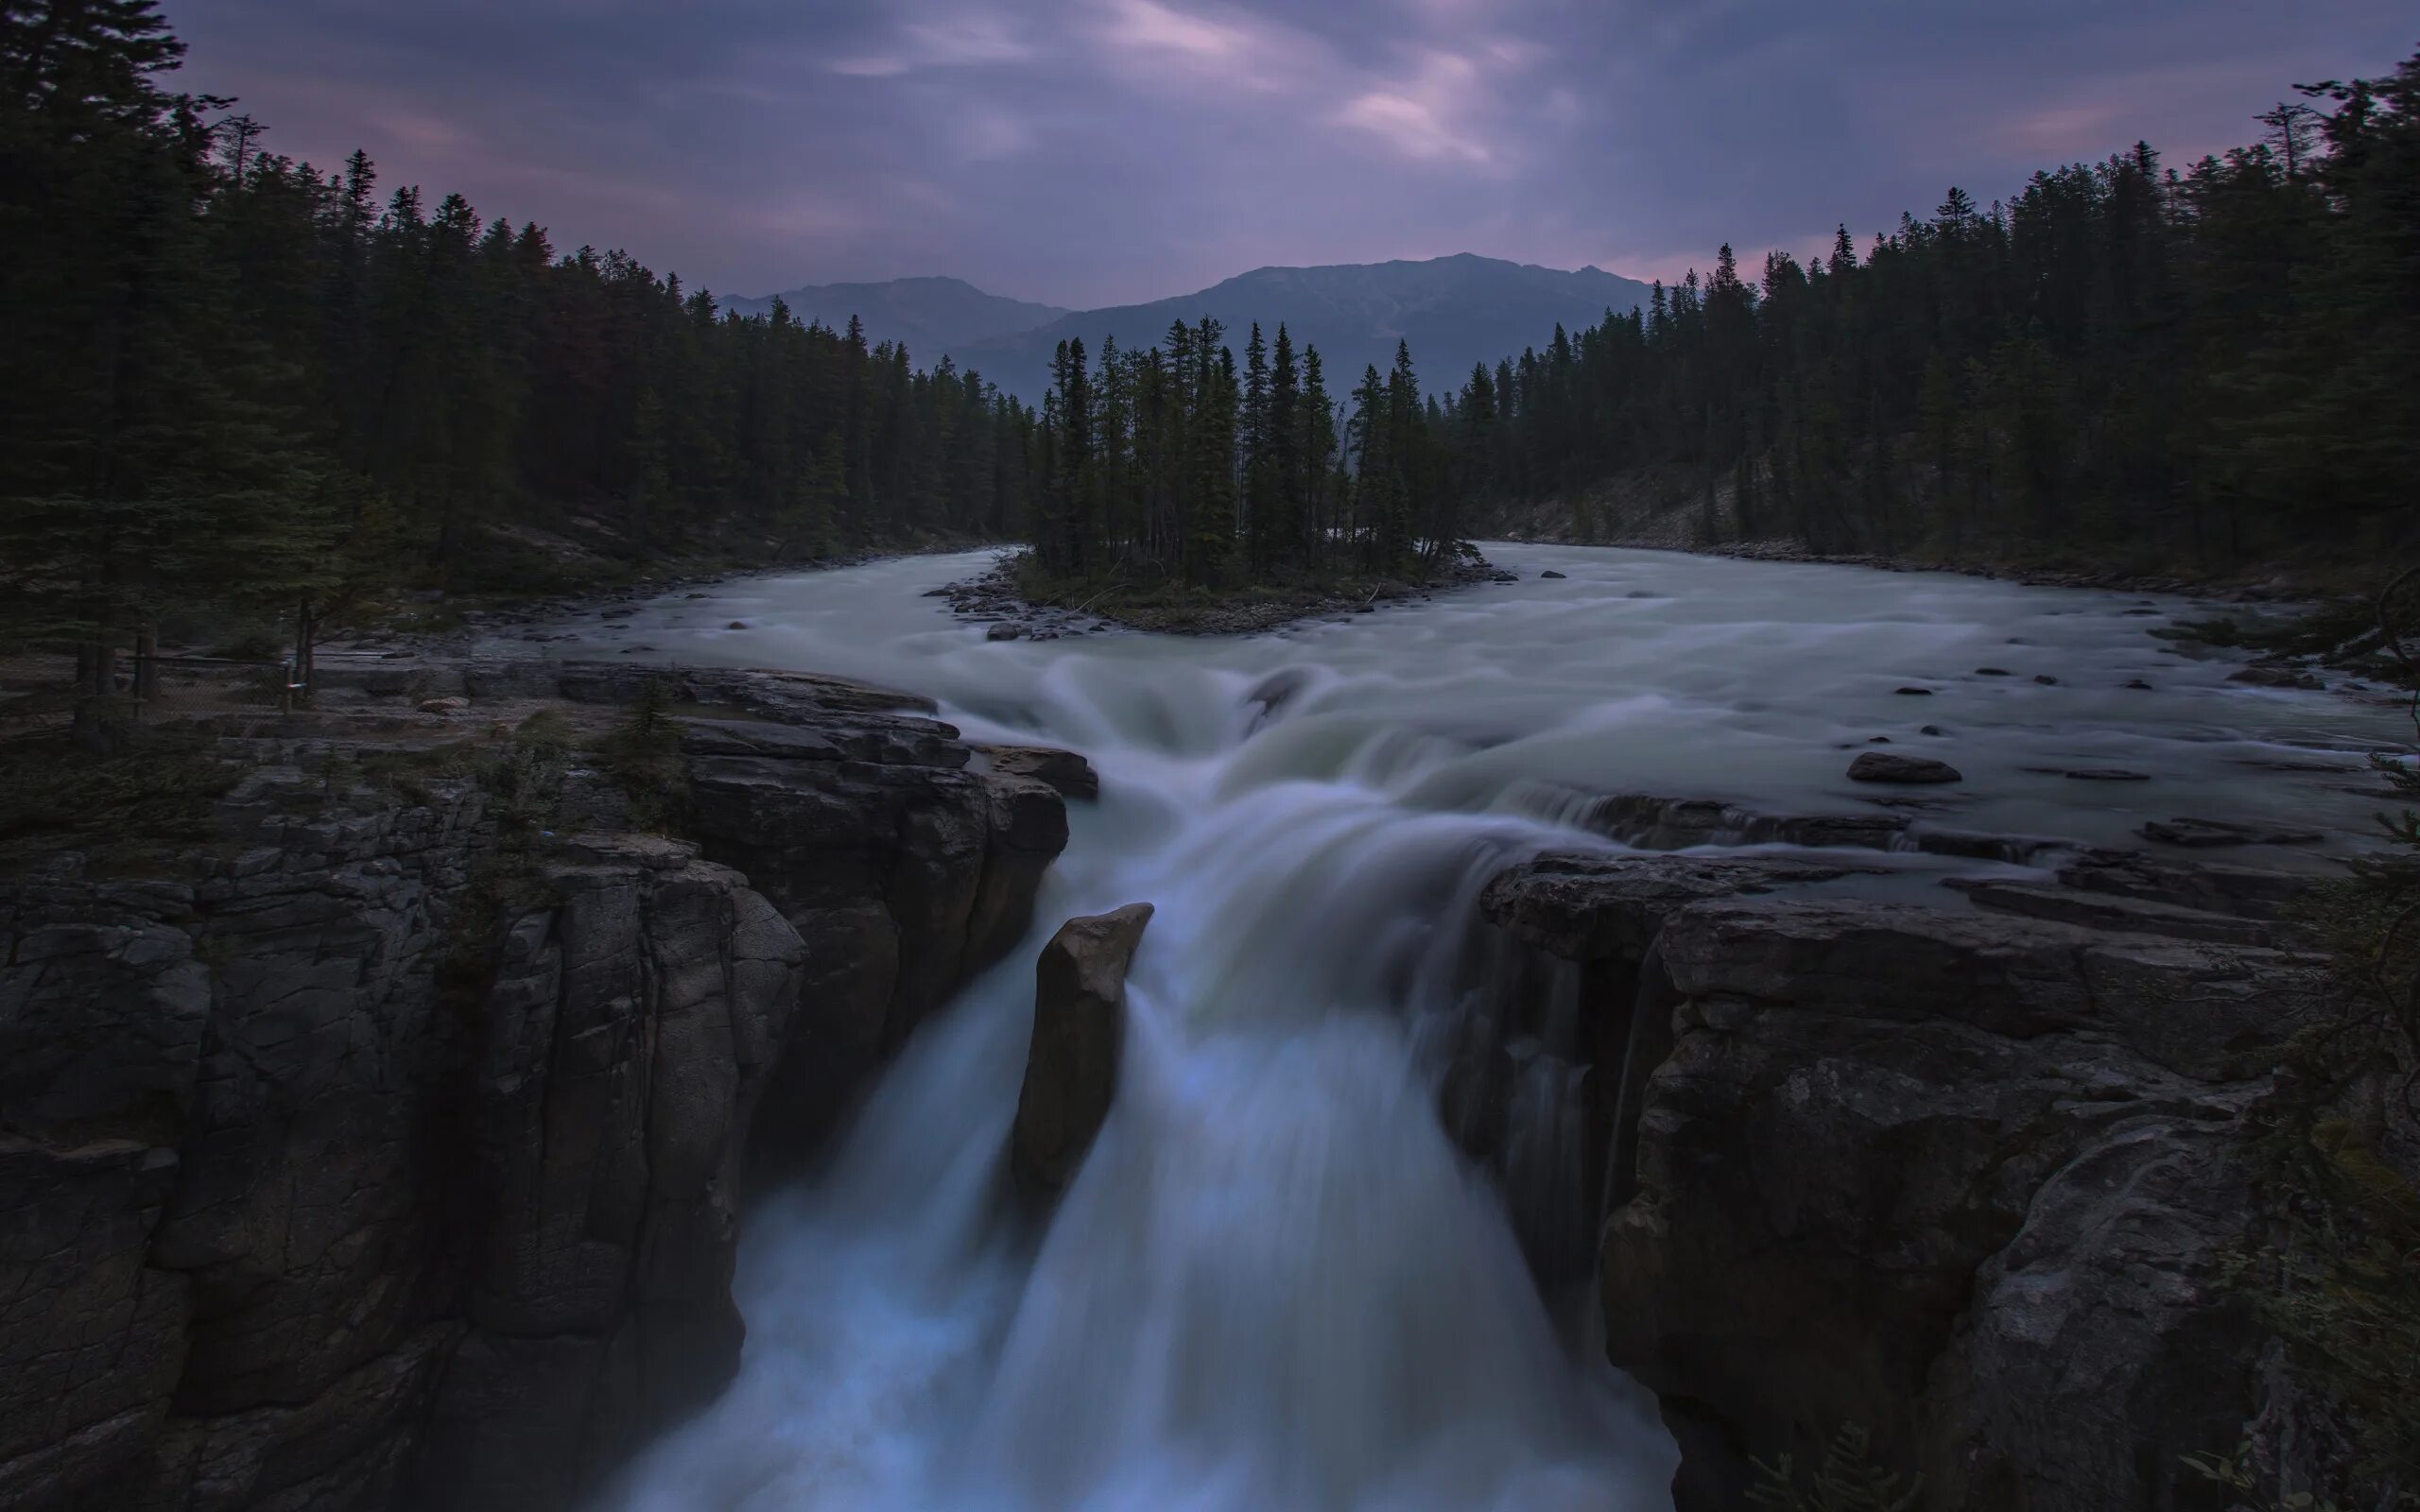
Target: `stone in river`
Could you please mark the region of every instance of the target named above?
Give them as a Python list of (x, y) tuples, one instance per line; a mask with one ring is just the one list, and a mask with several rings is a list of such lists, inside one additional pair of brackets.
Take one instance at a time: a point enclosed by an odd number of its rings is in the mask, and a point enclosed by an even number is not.
[(2109, 767), (2069, 769), (2063, 774), (2069, 780), (2089, 781), (2141, 782), (2150, 780), (2149, 774), (2128, 769)]
[(2032, 679), (2035, 683), (2045, 685), (2057, 685), (2060, 680), (2057, 677), (2047, 674), (2038, 674)]
[(1014, 624), (1003, 623), (991, 626), (986, 632), (986, 641), (996, 642), (1004, 642), (1018, 639), (1023, 633), (1022, 627)]
[(1976, 669), (1975, 675), (1992, 677), (2007, 677), (2013, 675), (2006, 669), (1991, 666), (1984, 666)]
[(1893, 692), (1898, 696), (1929, 696), (1934, 695), (1934, 690), (1911, 685), (1898, 687)]
[(1566, 577), (1565, 574), (1558, 571), (1547, 570), (1540, 574), (1541, 579), (1562, 579)]
[(2128, 681), (2125, 685), (2128, 690), (2144, 691), (2153, 691), (2153, 686), (2148, 680), (2137, 678)]
[(1924, 735), (1936, 737), (1943, 736), (1945, 732), (1943, 728), (1936, 725), (1928, 724), (1921, 727), (1919, 732)]
[(1871, 782), (1911, 784), (1945, 783), (1962, 781), (1962, 774), (1945, 763), (1933, 760), (1876, 751), (1868, 751), (1858, 756), (1848, 768), (1847, 775), (1851, 780)]
[(1107, 1115), (1117, 1079), (1123, 1040), (1127, 972), (1154, 906), (1137, 902), (1105, 915), (1068, 919), (1046, 946), (1038, 961), (1035, 1020), (1011, 1136), (1011, 1165), (1022, 1181), (1040, 1191), (1059, 1191), (1071, 1179)]

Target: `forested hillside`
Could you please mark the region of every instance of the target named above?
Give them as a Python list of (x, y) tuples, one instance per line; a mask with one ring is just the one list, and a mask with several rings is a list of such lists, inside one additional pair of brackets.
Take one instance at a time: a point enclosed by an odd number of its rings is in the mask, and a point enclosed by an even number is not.
[(0, 366), (0, 588), (21, 630), (97, 643), (194, 599), (244, 601), (315, 617), (392, 586), (516, 589), (682, 559), (773, 562), (920, 538), (1004, 538), (1021, 522), (1032, 415), (969, 372), (913, 369), (907, 351), (791, 318), (723, 318), (710, 297), (617, 252), (556, 249), (537, 225), (484, 218), (461, 198), (384, 186), (364, 156), (325, 173), (274, 152), (274, 133), (209, 96), (169, 94), (162, 84), (182, 51), (149, 0), (50, 0), (0, 9), (0, 301), (9, 325)]
[(2264, 140), (2173, 169), (2150, 148), (2037, 174), (2012, 201), (1983, 207), (1954, 188), (1928, 218), (1907, 217), (1860, 253), (1844, 227), (1830, 255), (1805, 265), (1782, 252), (1745, 271), (1723, 248), (1710, 278), (1658, 289), (1651, 303), (1474, 377), (1443, 420), (1485, 440), (1484, 515), (1595, 540), (1677, 514), (1701, 543), (1790, 536), (1820, 551), (1914, 554), (1966, 560), (2049, 559), (2156, 571), (2221, 571), (2285, 559), (2358, 562), (2411, 541), (2420, 439), (2420, 58), (2383, 78), (2313, 84), (2262, 117)]

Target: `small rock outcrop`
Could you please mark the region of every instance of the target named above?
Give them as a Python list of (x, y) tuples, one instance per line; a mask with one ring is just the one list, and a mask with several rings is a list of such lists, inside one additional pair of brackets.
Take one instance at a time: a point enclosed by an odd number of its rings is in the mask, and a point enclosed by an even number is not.
[(1962, 774), (1946, 763), (1936, 760), (1878, 751), (1860, 753), (1851, 764), (1846, 774), (1851, 780), (1865, 782), (1907, 784), (1931, 784), (1962, 782)]
[(988, 745), (976, 747), (994, 773), (1035, 780), (1049, 785), (1065, 798), (1085, 800), (1097, 799), (1099, 794), (1099, 777), (1089, 762), (1079, 753), (1052, 748), (1004, 745)]
[(1035, 1014), (1029, 1052), (1011, 1135), (1011, 1165), (1020, 1179), (1034, 1190), (1056, 1193), (1069, 1182), (1106, 1116), (1115, 1092), (1124, 1032), (1125, 980), (1154, 906), (1139, 902), (1106, 914), (1069, 919), (1045, 947), (1038, 961)]

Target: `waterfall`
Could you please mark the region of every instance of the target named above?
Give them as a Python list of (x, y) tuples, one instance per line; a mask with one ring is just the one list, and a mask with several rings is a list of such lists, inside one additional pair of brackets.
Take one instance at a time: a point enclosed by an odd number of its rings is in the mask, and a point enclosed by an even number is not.
[[(1953, 754), (1968, 782), (1927, 799), (1965, 828), (2111, 840), (2140, 820), (2121, 784), (2062, 782), (2058, 765), (2110, 762), (2159, 771), (2161, 805), (2360, 815), (2322, 779), (2245, 773), (2280, 753), (2353, 771), (2352, 715), (2303, 696), (2226, 686), (2225, 667), (2168, 655), (2127, 598), (1947, 579), (1586, 549), (1507, 549), (1498, 559), (1570, 576), (1478, 588), (1416, 608), (1249, 640), (1188, 642), (1142, 635), (994, 645), (919, 594), (978, 563), (930, 558), (733, 586), (575, 633), (644, 641), (668, 660), (792, 665), (927, 692), (971, 738), (1061, 744), (1085, 752), (1103, 778), (1099, 802), (1072, 805), (1073, 841), (1046, 887), (1034, 936), (912, 1036), (813, 1179), (751, 1212), (736, 1292), (751, 1332), (739, 1377), (718, 1400), (643, 1452), (597, 1501), (598, 1512), (1544, 1512), (1667, 1507), (1675, 1452), (1643, 1395), (1600, 1364), (1552, 1288), (1585, 1278), (1604, 1158), (1590, 1143), (1626, 1090), (1580, 1040), (1581, 983), (1473, 927), (1475, 897), (1495, 869), (1541, 848), (1618, 845), (1599, 799), (1626, 793), (1714, 805), (1691, 841), (1656, 807), (1657, 843), (1789, 843), (1729, 813), (1887, 816), (1840, 780), (1850, 748), (1874, 737)], [(1127, 1049), (1110, 1117), (1069, 1190), (1046, 1213), (1013, 1198), (1004, 1161), (1030, 1021), (1034, 952), (1059, 920), (1138, 900), (1158, 906), (1130, 978)], [(1855, 852), (1889, 885), (1928, 889), (1952, 868), (2013, 865), (1886, 845)], [(1955, 680), (1981, 660), (2056, 667), (2059, 682)], [(1919, 679), (1949, 692), (1922, 700), (1893, 695)], [(2123, 690), (2156, 672), (2159, 696)]]

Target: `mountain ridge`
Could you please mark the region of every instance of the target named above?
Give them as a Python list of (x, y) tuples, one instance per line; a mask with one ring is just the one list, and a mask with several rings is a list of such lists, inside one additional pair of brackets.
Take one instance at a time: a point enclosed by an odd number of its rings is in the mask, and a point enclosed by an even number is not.
[[(1038, 403), (1048, 385), (1050, 358), (1059, 341), (1078, 337), (1095, 353), (1107, 336), (1131, 349), (1156, 343), (1176, 319), (1194, 325), (1205, 315), (1226, 325), (1229, 344), (1240, 349), (1253, 320), (1270, 339), (1284, 323), (1299, 345), (1318, 346), (1331, 392), (1341, 394), (1367, 366), (1387, 367), (1399, 341), (1408, 341), (1426, 387), (1458, 386), (1475, 363), (1493, 364), (1550, 341), (1556, 324), (1572, 330), (1596, 325), (1607, 312), (1644, 305), (1651, 286), (1590, 265), (1571, 271), (1461, 252), (1429, 259), (1397, 259), (1370, 264), (1270, 265), (1233, 276), (1206, 288), (1160, 300), (1079, 311), (1001, 299), (955, 279), (813, 286), (798, 294), (890, 290), (903, 284), (947, 283), (994, 303), (979, 307), (990, 320), (1036, 319), (984, 331), (906, 330), (895, 313), (898, 301), (867, 292), (864, 308), (833, 316), (785, 294), (801, 318), (819, 318), (837, 328), (853, 313), (863, 316), (870, 340), (904, 340), (919, 364), (947, 356), (1028, 403)], [(724, 301), (726, 309), (761, 314), (769, 299)]]
[(749, 316), (769, 315), (775, 300), (781, 300), (802, 322), (817, 321), (842, 330), (853, 316), (863, 319), (870, 341), (904, 341), (913, 355), (1019, 331), (1076, 313), (1062, 307), (993, 294), (963, 280), (948, 276), (916, 276), (884, 281), (805, 285), (756, 298), (723, 298), (717, 302), (724, 312)]

